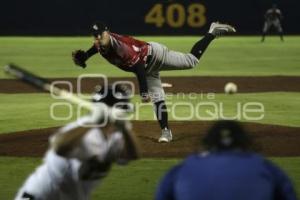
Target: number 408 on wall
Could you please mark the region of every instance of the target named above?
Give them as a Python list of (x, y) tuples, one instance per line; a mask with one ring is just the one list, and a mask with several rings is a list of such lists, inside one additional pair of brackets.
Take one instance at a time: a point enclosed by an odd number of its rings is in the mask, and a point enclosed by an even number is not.
[(186, 7), (185, 7), (181, 4), (177, 3), (173, 3), (173, 4), (166, 5), (160, 4), (155, 4), (149, 11), (146, 15), (145, 18), (145, 23), (152, 24), (153, 24), (157, 27), (161, 27), (166, 24), (167, 25), (173, 28), (179, 28), (185, 26), (183, 25), (187, 25), (190, 27), (194, 28), (198, 28), (204, 26), (206, 23), (206, 17), (205, 15), (206, 9), (204, 5), (199, 3), (195, 3), (191, 4)]

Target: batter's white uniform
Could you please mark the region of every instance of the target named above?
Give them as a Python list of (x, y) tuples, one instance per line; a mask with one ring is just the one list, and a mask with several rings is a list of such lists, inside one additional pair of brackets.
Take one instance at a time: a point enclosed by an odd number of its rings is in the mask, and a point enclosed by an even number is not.
[[(92, 157), (96, 156), (99, 161), (103, 160), (107, 154), (108, 150), (118, 152), (124, 147), (124, 142), (122, 133), (116, 132), (110, 135), (109, 138), (105, 138), (101, 130), (97, 128), (91, 128), (83, 137), (80, 144), (72, 151), (69, 158), (62, 157), (56, 154), (53, 149), (49, 149), (44, 157), (43, 164), (36, 169), (34, 173), (29, 176), (15, 198), (15, 200), (26, 200), (21, 196), (25, 193), (32, 195), (35, 200), (89, 200), (92, 189), (100, 182), (101, 178), (105, 176), (107, 172), (89, 171), (89, 180), (80, 180), (79, 170), (83, 165), (88, 164), (87, 160)], [(69, 124), (61, 129), (60, 134), (62, 134), (75, 128), (84, 123), (89, 121), (89, 117), (84, 117), (75, 122)], [(68, 132), (67, 134), (72, 134), (72, 132)]]

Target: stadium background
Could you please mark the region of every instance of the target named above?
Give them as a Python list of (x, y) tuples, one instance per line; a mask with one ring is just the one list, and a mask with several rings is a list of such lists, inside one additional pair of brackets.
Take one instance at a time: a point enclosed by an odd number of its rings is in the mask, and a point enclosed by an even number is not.
[[(260, 33), (264, 11), (274, 3), (277, 3), (284, 13), (284, 28), (286, 33), (291, 34), (296, 34), (300, 32), (300, 27), (296, 25), (300, 17), (299, 9), (300, 5), (300, 1), (294, 0), (274, 1), (270, 0), (249, 0), (245, 1), (235, 0), (228, 0), (224, 1), (216, 0), (206, 0), (198, 1), (192, 0), (184, 1), (166, 0), (164, 1), (152, 0), (143, 1), (135, 0), (124, 1), (120, 0), (91, 0), (87, 1), (75, 0), (66, 0), (62, 1), (58, 0), (47, 1), (31, 0), (26, 1), (12, 0), (3, 2), (1, 7), (3, 8), (0, 14), (0, 35), (88, 35), (87, 27), (90, 23), (95, 21), (102, 20), (109, 24), (112, 30), (123, 34), (146, 35), (164, 35), (168, 34), (177, 35), (197, 35), (204, 32), (208, 28), (211, 21), (219, 20), (234, 24), (239, 28), (239, 34), (256, 34)], [(159, 21), (165, 21), (161, 25), (145, 23), (145, 17), (153, 7), (158, 5), (162, 5), (162, 14), (157, 16)], [(189, 12), (189, 7), (194, 4), (200, 5), (200, 8), (196, 6), (195, 17), (199, 16), (201, 23), (188, 23), (187, 16), (192, 15), (193, 11)]]
[[(194, 92), (199, 93), (197, 100), (172, 99), (168, 102), (188, 101), (195, 105), (204, 98), (200, 93), (216, 92), (216, 98), (212, 102), (225, 103), (225, 116), (234, 114), (236, 102), (258, 101), (263, 103), (266, 109), (265, 118), (257, 123), (242, 120), (258, 142), (257, 147), (265, 155), (281, 166), (291, 177), (299, 194), (300, 191), (300, 149), (299, 145), (300, 121), (300, 55), (300, 27), (296, 25), (300, 17), (299, 10), (300, 2), (296, 0), (277, 1), (284, 14), (284, 30), (287, 35), (283, 44), (276, 36), (267, 38), (264, 44), (260, 43), (260, 34), (263, 21), (263, 12), (276, 1), (250, 0), (246, 1), (235, 0), (221, 1), (216, 0), (198, 1), (156, 1), (152, 0), (142, 1), (93, 0), (89, 1), (69, 0), (40, 1), (36, 0), (21, 1), (13, 0), (2, 2), (0, 17), (0, 67), (12, 61), (41, 76), (55, 80), (69, 80), (76, 85), (75, 78), (82, 73), (106, 73), (112, 81), (123, 79), (134, 80), (133, 75), (122, 72), (96, 56), (88, 61), (88, 68), (83, 71), (73, 65), (70, 56), (72, 50), (80, 48), (87, 49), (91, 44), (92, 40), (89, 36), (89, 26), (93, 21), (103, 20), (110, 26), (112, 31), (124, 34), (135, 35), (144, 40), (160, 42), (175, 50), (187, 52), (195, 41), (208, 29), (211, 22), (217, 20), (235, 25), (238, 30), (238, 35), (221, 38), (213, 43), (197, 68), (186, 71), (162, 73), (164, 82), (172, 82), (174, 87), (166, 90), (173, 94)], [(49, 117), (49, 106), (56, 101), (49, 96), (12, 79), (0, 70), (0, 186), (0, 199), (11, 199), (25, 178), (41, 161), (41, 157), (46, 149), (48, 136), (58, 127), (70, 121), (55, 121)], [(153, 118), (151, 104), (139, 113), (141, 118), (133, 123), (145, 158), (125, 168), (115, 167), (109, 176), (94, 194), (94, 198), (109, 199), (152, 199), (156, 185), (163, 173), (171, 166), (181, 161), (182, 157), (191, 152), (196, 151), (200, 140), (211, 122), (203, 121), (199, 122), (194, 118), (189, 121), (175, 121), (171, 117), (171, 125), (176, 138), (173, 143), (162, 145), (155, 142), (159, 132), (158, 127)], [(231, 96), (223, 94), (223, 86), (228, 80), (238, 84), (239, 93)], [(84, 91), (90, 93), (96, 81), (91, 79)], [(64, 117), (68, 111), (62, 107), (57, 114)], [(186, 115), (186, 108), (179, 108), (178, 114)], [(139, 102), (139, 98), (135, 95), (134, 102)]]

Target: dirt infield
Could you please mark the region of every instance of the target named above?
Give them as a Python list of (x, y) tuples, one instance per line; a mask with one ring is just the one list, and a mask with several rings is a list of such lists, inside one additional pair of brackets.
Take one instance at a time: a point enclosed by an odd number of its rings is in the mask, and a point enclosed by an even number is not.
[[(174, 134), (174, 142), (167, 144), (161, 144), (156, 141), (160, 133), (157, 122), (153, 121), (134, 121), (133, 126), (138, 138), (139, 143), (144, 157), (182, 157), (190, 153), (195, 152), (199, 149), (200, 142), (207, 129), (211, 126), (212, 122), (171, 122), (171, 126)], [(244, 123), (245, 129), (250, 130), (255, 142), (254, 148), (265, 155), (270, 156), (300, 156), (300, 128), (296, 128), (271, 125), (266, 125), (251, 123)], [(24, 131), (16, 133), (4, 134), (0, 135), (0, 156), (42, 156), (46, 149), (48, 144), (48, 137), (58, 128), (49, 128), (47, 129), (34, 130), (28, 131)]]
[[(173, 93), (201, 93), (214, 92), (219, 93), (223, 92), (224, 85), (228, 82), (233, 82), (237, 84), (240, 93), (255, 92), (270, 92), (275, 91), (296, 92), (300, 92), (300, 77), (294, 76), (287, 77), (285, 76), (274, 76), (272, 77), (168, 77), (162, 78), (162, 81), (174, 85), (170, 88), (165, 88), (166, 92)], [(199, 148), (200, 141), (206, 131), (210, 126), (212, 122), (193, 122), (189, 121), (181, 122), (171, 122), (171, 126), (174, 134), (174, 141), (169, 144), (160, 144), (156, 141), (160, 134), (160, 130), (156, 121), (133, 121), (134, 129), (137, 134), (141, 148), (143, 157), (182, 157), (192, 152), (196, 152)], [(254, 148), (257, 149), (265, 155), (272, 156), (300, 156), (300, 128), (296, 128), (280, 126), (249, 123), (244, 123), (245, 127), (250, 130), (255, 142)], [(24, 131), (16, 133), (4, 134), (0, 134), (0, 156), (42, 156), (47, 147), (49, 135), (53, 133), (57, 128), (49, 128), (47, 129)], [(20, 81), (12, 79), (0, 79), (0, 93), (36, 93), (41, 91), (25, 84)], [(94, 92), (95, 85), (104, 84), (97, 79), (92, 78), (83, 81), (81, 91), (87, 93)], [(58, 80), (69, 81), (74, 88), (73, 92), (77, 92), (77, 80), (73, 78), (62, 78), (58, 79), (50, 79), (50, 81)], [(117, 81), (130, 81), (137, 85), (135, 78), (109, 78), (109, 83)], [(62, 88), (67, 88), (62, 85), (57, 85)]]
[[(267, 77), (163, 77), (162, 81), (174, 85), (170, 88), (165, 88), (165, 91), (171, 93), (205, 93), (209, 92), (222, 93), (224, 90), (224, 85), (228, 82), (233, 82), (237, 84), (239, 92), (243, 93), (254, 92), (270, 92), (275, 91), (296, 92), (300, 91), (300, 76), (271, 76)], [(25, 84), (20, 81), (12, 79), (0, 79), (0, 93), (32, 93), (41, 92), (41, 91)], [(104, 81), (99, 81), (99, 79), (91, 78), (87, 79), (83, 79), (81, 91), (89, 93), (94, 91), (95, 85), (102, 85)], [(51, 81), (57, 80), (60, 81), (67, 81), (71, 83), (74, 89), (73, 92), (77, 92), (77, 80), (74, 78), (61, 78), (57, 79), (48, 79)], [(110, 78), (107, 80), (111, 83), (117, 81), (130, 81), (134, 83), (136, 89), (137, 87), (137, 83), (135, 78)], [(63, 88), (68, 88), (64, 85), (57, 85)], [(137, 93), (138, 91), (134, 91)]]

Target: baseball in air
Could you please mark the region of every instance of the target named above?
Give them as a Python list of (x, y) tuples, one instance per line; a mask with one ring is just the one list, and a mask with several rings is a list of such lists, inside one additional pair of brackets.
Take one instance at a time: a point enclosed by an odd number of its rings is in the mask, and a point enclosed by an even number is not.
[(227, 82), (224, 88), (225, 93), (228, 94), (232, 94), (236, 93), (238, 89), (236, 84), (232, 82), (228, 82), (228, 84)]

